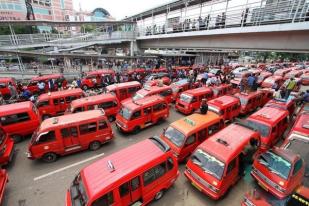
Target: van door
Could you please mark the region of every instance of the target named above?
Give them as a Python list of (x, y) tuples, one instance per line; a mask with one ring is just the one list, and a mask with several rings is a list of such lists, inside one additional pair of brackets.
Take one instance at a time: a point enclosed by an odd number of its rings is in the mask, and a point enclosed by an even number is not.
[(123, 100), (127, 98), (127, 90), (125, 87), (124, 89), (120, 89), (119, 92), (119, 101)]
[(132, 205), (130, 204), (137, 202), (139, 199), (140, 201), (142, 196), (142, 192), (139, 175), (128, 182), (125, 183), (119, 187), (119, 191), (122, 204), (123, 205)]
[(79, 141), (78, 136), (77, 127), (68, 127), (70, 128), (65, 128), (61, 129), (61, 133), (63, 141), (64, 148), (67, 149), (71, 147), (74, 147), (79, 145)]
[(148, 107), (143, 109), (144, 114), (145, 124), (152, 123), (152, 107)]
[(236, 158), (230, 162), (227, 166), (227, 167), (226, 171), (222, 180), (223, 180), (221, 186), (222, 184), (222, 191), (226, 192), (231, 185), (233, 185), (238, 179), (239, 172), (239, 168), (237, 166), (237, 158)]
[(193, 134), (191, 135), (187, 138), (184, 146), (183, 147), (181, 152), (180, 153), (180, 159), (184, 159), (188, 156), (191, 155), (191, 154), (196, 147), (197, 147), (198, 143), (198, 141), (196, 139), (196, 134)]

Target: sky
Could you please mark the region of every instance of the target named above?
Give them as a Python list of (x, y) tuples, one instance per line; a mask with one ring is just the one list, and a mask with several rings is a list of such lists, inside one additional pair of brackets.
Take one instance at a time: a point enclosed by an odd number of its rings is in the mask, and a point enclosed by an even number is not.
[(122, 19), (126, 16), (130, 16), (139, 13), (143, 11), (172, 1), (173, 0), (73, 0), (74, 9), (79, 10), (79, 5), (81, 5), (82, 10), (92, 11), (96, 8), (101, 7), (107, 10), (111, 15), (112, 16), (118, 20)]

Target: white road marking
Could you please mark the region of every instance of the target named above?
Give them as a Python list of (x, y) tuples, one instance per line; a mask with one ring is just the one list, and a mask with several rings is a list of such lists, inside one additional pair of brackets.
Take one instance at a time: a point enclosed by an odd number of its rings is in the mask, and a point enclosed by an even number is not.
[(40, 176), (34, 178), (33, 180), (36, 181), (47, 177), (63, 171), (76, 166), (92, 160), (100, 157), (104, 155), (104, 153), (100, 153), (102, 154), (96, 155), (94, 156), (89, 158), (72, 164), (56, 170)]

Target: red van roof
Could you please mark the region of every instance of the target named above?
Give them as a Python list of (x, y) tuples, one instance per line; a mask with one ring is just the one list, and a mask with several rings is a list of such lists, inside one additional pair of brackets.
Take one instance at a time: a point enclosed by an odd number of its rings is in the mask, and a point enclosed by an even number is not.
[(157, 92), (163, 91), (164, 90), (171, 89), (171, 87), (169, 86), (163, 85), (161, 86), (152, 86), (148, 88), (144, 88), (137, 91), (137, 93), (138, 93), (144, 96), (151, 95)]
[(162, 97), (158, 95), (151, 95), (153, 96), (148, 96), (144, 98), (134, 101), (132, 99), (130, 100), (125, 102), (124, 106), (130, 109), (131, 110), (139, 109), (142, 106), (148, 105), (153, 103), (156, 102), (161, 101), (165, 102), (165, 99)]
[(264, 107), (251, 115), (246, 119), (251, 120), (252, 120), (265, 123), (270, 125), (272, 126), (276, 125), (279, 121), (285, 117), (287, 117), (289, 113), (286, 111), (281, 109), (269, 107)]
[(86, 73), (88, 77), (88, 75), (96, 75), (109, 74), (113, 74), (116, 72), (114, 70), (106, 69), (101, 69), (103, 70), (99, 70), (91, 71)]
[(87, 97), (74, 100), (71, 103), (71, 107), (75, 108), (81, 106), (85, 105), (94, 104), (106, 101), (115, 100), (117, 100), (117, 98), (113, 95), (109, 93), (105, 93), (107, 94), (104, 94), (92, 96)]
[(15, 82), (15, 79), (10, 77), (0, 77), (0, 83), (13, 82)]
[(17, 103), (5, 105), (0, 106), (0, 114), (8, 115), (28, 111), (30, 109), (31, 111), (33, 106), (34, 106), (32, 102), (28, 101), (24, 102)]
[[(95, 197), (100, 194), (103, 194), (113, 188), (116, 182), (120, 180), (126, 176), (131, 174), (136, 171), (136, 175), (138, 175), (142, 168), (147, 164), (154, 161), (158, 163), (161, 161), (161, 158), (165, 153), (149, 139), (147, 139), (138, 143), (121, 150), (97, 161), (82, 169), (80, 173), (88, 195), (89, 199)], [(113, 172), (108, 166), (109, 160), (111, 162), (115, 169)]]
[(116, 88), (120, 88), (134, 86), (141, 86), (141, 84), (139, 82), (135, 81), (131, 81), (129, 82), (114, 84), (110, 85), (106, 87), (107, 91), (112, 91), (116, 89)]
[(244, 92), (234, 94), (234, 96), (238, 97), (239, 98), (249, 99), (257, 95), (262, 94), (262, 92), (260, 91), (255, 91), (257, 92), (243, 93)]
[(63, 75), (61, 74), (49, 74), (51, 75), (46, 75), (34, 77), (30, 80), (33, 81), (44, 81), (50, 79), (54, 79), (63, 78)]
[(242, 148), (247, 144), (254, 135), (258, 135), (259, 134), (255, 131), (237, 124), (232, 124), (218, 132), (206, 140), (197, 147), (200, 148), (206, 151), (220, 159), (221, 161), (228, 162), (235, 158), (237, 156), (242, 152)]
[(306, 135), (309, 135), (309, 114), (308, 112), (304, 112), (300, 114), (298, 115), (300, 116), (298, 116), (292, 129), (291, 130), (292, 133), (294, 131), (302, 133)]
[(236, 97), (231, 96), (227, 95), (225, 95), (209, 101), (208, 102), (209, 105), (219, 105), (223, 107), (226, 107), (234, 104), (239, 102), (239, 99)]
[(45, 131), (43, 130), (50, 129), (56, 127), (73, 124), (73, 123), (91, 120), (92, 119), (96, 119), (105, 115), (103, 111), (101, 110), (91, 110), (89, 111), (82, 112), (71, 114), (65, 115), (57, 117), (50, 118), (43, 121), (40, 126), (40, 131)]
[(38, 97), (38, 101), (47, 100), (51, 98), (58, 97), (58, 98), (65, 97), (69, 95), (81, 94), (84, 93), (83, 90), (82, 90), (78, 88), (79, 89), (72, 89), (60, 91), (52, 92), (43, 94)]
[(182, 93), (192, 95), (198, 95), (208, 93), (212, 93), (212, 92), (211, 88), (207, 87), (201, 87), (199, 88), (188, 90)]

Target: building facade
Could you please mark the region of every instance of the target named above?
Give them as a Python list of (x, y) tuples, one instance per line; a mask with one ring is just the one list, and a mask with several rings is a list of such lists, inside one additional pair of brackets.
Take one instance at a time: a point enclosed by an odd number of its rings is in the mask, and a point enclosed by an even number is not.
[[(72, 0), (0, 0), (0, 21), (19, 20), (27, 20), (27, 9), (26, 2), (31, 5), (35, 20), (39, 20), (62, 21), (70, 21), (70, 19), (74, 19), (73, 3)], [(31, 20), (33, 17), (31, 14)]]

